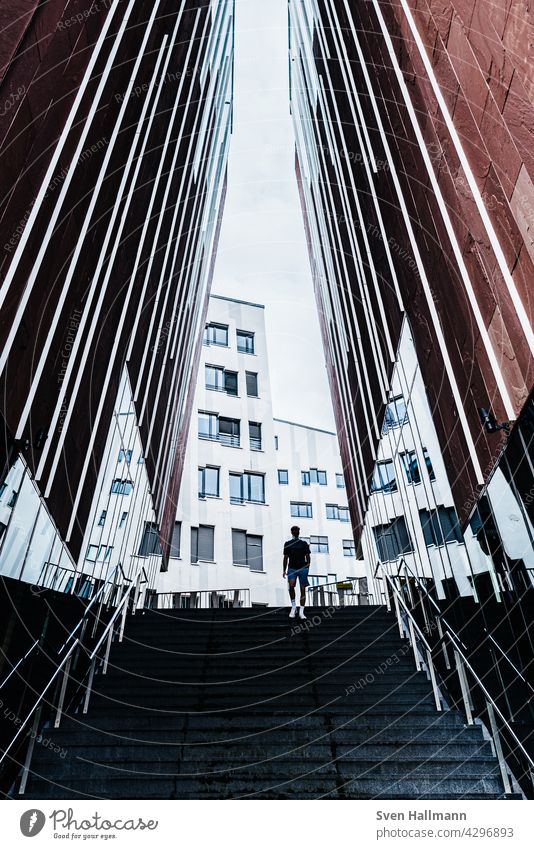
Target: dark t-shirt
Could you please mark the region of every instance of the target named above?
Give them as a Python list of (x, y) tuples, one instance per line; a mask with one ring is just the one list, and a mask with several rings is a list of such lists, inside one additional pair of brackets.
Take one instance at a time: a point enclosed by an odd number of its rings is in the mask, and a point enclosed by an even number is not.
[(307, 565), (306, 555), (310, 556), (310, 548), (308, 542), (300, 538), (293, 538), (284, 544), (284, 556), (288, 555), (289, 561), (289, 567), (295, 569), (301, 568)]

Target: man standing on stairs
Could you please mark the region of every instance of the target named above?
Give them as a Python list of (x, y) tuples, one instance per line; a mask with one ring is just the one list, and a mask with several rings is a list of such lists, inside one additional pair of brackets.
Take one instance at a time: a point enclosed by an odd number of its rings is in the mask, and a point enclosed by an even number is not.
[(292, 538), (284, 544), (283, 559), (283, 578), (287, 575), (291, 602), (290, 618), (294, 618), (296, 614), (296, 599), (295, 588), (298, 577), (300, 589), (300, 603), (299, 618), (306, 619), (305, 612), (306, 588), (308, 584), (308, 575), (311, 559), (309, 543), (299, 537), (300, 531), (299, 526), (293, 526), (291, 530)]

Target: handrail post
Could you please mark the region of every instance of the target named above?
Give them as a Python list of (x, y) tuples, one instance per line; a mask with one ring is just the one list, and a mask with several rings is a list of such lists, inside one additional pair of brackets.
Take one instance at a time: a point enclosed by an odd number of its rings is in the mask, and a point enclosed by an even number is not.
[(92, 659), (89, 673), (89, 677), (84, 700), (83, 709), (83, 714), (87, 714), (89, 702), (91, 692), (97, 659), (96, 656)]
[(42, 709), (42, 705), (39, 705), (35, 713), (30, 734), (30, 739), (23, 768), (19, 790), (19, 795), (23, 795), (25, 792), (29, 771), (33, 754), (37, 734), (37, 730), (39, 726)]
[(471, 708), (471, 704), (468, 684), (464, 667), (458, 651), (454, 649), (457, 671), (460, 682), (465, 712), (466, 714), (468, 725), (473, 725), (474, 723)]
[(105, 675), (107, 672), (110, 651), (114, 633), (114, 625), (109, 630), (108, 637), (106, 641), (106, 650), (105, 654), (103, 668), (101, 673)]
[(121, 622), (119, 632), (119, 642), (122, 642), (125, 628), (126, 618), (128, 606), (126, 602), (123, 606), (123, 610), (121, 616)]
[(417, 646), (413, 624), (411, 617), (409, 617), (409, 627), (410, 639), (414, 655), (414, 658), (417, 671), (421, 671), (421, 664), (418, 653)]
[(440, 617), (437, 617), (437, 622), (438, 632), (440, 639), (440, 643), (442, 648), (446, 669), (449, 670), (451, 669), (451, 665), (448, 651), (445, 639), (444, 638), (443, 630)]
[(442, 706), (438, 688), (434, 664), (431, 650), (427, 648), (426, 651), (427, 661), (430, 677), (432, 684), (433, 692), (437, 711), (442, 712)]
[(137, 578), (135, 586), (134, 598), (133, 600), (132, 615), (135, 615), (140, 593), (141, 578), (141, 574), (139, 571)]
[(59, 727), (61, 719), (62, 713), (68, 678), (69, 676), (72, 659), (72, 653), (67, 659), (63, 675), (57, 709), (54, 724), (54, 728)]
[(506, 762), (504, 756), (499, 732), (496, 721), (494, 709), (492, 703), (488, 700), (486, 700), (486, 704), (492, 736), (495, 748), (496, 755), (498, 760), (505, 791), (506, 794), (511, 794), (512, 790), (509, 775), (506, 766)]
[(397, 622), (399, 630), (400, 637), (404, 639), (404, 633), (401, 615), (397, 597), (394, 593), (394, 600), (395, 610), (397, 618)]

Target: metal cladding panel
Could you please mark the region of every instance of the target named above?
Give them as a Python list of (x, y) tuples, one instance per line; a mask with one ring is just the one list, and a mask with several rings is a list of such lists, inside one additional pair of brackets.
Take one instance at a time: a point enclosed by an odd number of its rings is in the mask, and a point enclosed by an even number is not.
[[(128, 364), (141, 426), (154, 500), (161, 512), (170, 493), (168, 476), (161, 471), (171, 463), (173, 426), (190, 374), (177, 373), (172, 356), (163, 357), (161, 339), (182, 339), (182, 357), (191, 359), (199, 313), (206, 294), (191, 258), (204, 253), (205, 222), (219, 195), (205, 190), (223, 179), (213, 166), (224, 156), (213, 120), (215, 94), (209, 83), (220, 70), (213, 50), (211, 9), (197, 0), (162, 0), (149, 4), (129, 0), (28, 4), (27, 14), (20, 18), (20, 4), (2, 4), (1, 15), (9, 37), (0, 58), (7, 68), (0, 84), (0, 101), (7, 105), (0, 119), (0, 164), (6, 177), (0, 202), (0, 241), (4, 248), (1, 261), (0, 376), (6, 431), (13, 435), (46, 500), (49, 511), (76, 558), (93, 496), (116, 394), (131, 342), (133, 353)], [(187, 145), (208, 111), (211, 117), (204, 129), (204, 159), (192, 183), (193, 157), (187, 158)], [(163, 256), (168, 243), (180, 245), (179, 273), (164, 266)], [(181, 237), (170, 233), (175, 208), (183, 215)], [(176, 292), (189, 307), (172, 320)], [(223, 19), (230, 27), (232, 3), (225, 2)], [(202, 200), (194, 212), (196, 196)]]
[[(530, 226), (534, 197), (531, 137), (534, 121), (532, 98), (533, 71), (527, 57), (528, 10), (509, 14), (511, 1), (502, 10), (482, 2), (428, 2), (424, 7), (406, 2), (351, 3), (346, 0), (314, 0), (314, 36), (308, 39), (299, 24), (303, 0), (290, 3), (293, 52), (293, 113), (308, 144), (299, 143), (299, 160), (312, 145), (319, 160), (325, 143), (330, 154), (319, 167), (319, 176), (337, 184), (325, 211), (338, 222), (343, 243), (354, 221), (342, 208), (340, 188), (359, 196), (358, 226), (367, 230), (373, 262), (381, 278), (386, 266), (383, 241), (387, 242), (404, 309), (409, 317), (430, 403), (461, 521), (466, 521), (499, 456), (505, 434), (487, 434), (481, 426), (479, 408), (488, 408), (499, 422), (516, 418), (526, 401), (533, 383), (532, 284), (534, 252)], [(334, 105), (324, 117), (320, 94), (310, 120), (297, 105), (298, 87), (296, 67), (305, 53), (308, 59), (303, 71), (308, 92), (321, 88), (331, 76)], [(395, 338), (397, 309), (385, 294), (386, 321)], [(331, 165), (341, 148), (353, 167), (332, 173)], [(354, 421), (348, 428), (347, 454), (353, 454), (358, 427)], [(374, 459), (360, 447), (365, 472), (369, 477)], [(376, 163), (371, 174), (364, 165), (371, 151)], [(333, 255), (340, 247), (331, 238), (325, 250)], [(357, 366), (359, 357), (354, 348), (347, 356)], [(384, 227), (377, 226), (375, 197)], [(360, 391), (365, 389), (361, 374), (355, 378)], [(318, 216), (307, 198), (308, 214)], [(376, 316), (377, 302), (371, 302), (371, 314)]]

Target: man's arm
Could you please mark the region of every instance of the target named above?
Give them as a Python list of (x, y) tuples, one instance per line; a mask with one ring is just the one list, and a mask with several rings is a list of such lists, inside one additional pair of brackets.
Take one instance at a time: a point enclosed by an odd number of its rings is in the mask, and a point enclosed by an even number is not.
[(305, 554), (305, 558), (306, 566), (309, 567), (311, 563), (311, 552), (309, 544), (307, 544), (307, 550)]
[(287, 572), (288, 559), (289, 559), (287, 554), (284, 554), (283, 561), (283, 576), (285, 579)]

